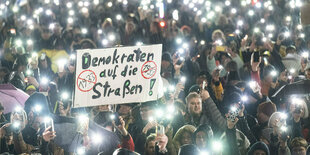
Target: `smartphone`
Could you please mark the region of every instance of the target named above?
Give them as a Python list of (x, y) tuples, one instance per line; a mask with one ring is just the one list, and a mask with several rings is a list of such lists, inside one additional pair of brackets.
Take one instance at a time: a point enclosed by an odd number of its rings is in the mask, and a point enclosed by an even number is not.
[[(287, 130), (288, 130), (286, 126), (285, 125), (282, 129), (281, 127), (281, 139), (285, 141), (287, 140), (289, 135)], [(286, 130), (283, 130), (284, 129)]]
[[(119, 114), (116, 112), (112, 114), (112, 113), (110, 118), (111, 118), (111, 120), (114, 120), (115, 121), (115, 124), (116, 126), (121, 125), (120, 120), (119, 120)], [(113, 116), (113, 117), (112, 116)]]
[(279, 40), (283, 41), (285, 37), (283, 33), (279, 35)]
[(159, 125), (158, 128), (157, 134), (160, 135), (164, 135), (165, 133), (165, 127), (163, 125)]
[(89, 118), (86, 116), (78, 116), (78, 117), (77, 132), (83, 134), (88, 131), (89, 123)]
[(202, 89), (205, 89), (206, 85), (206, 81), (203, 81)]
[(235, 122), (238, 115), (236, 112), (229, 112), (228, 118), (231, 122)]
[(45, 60), (46, 56), (45, 52), (44, 54), (43, 52), (40, 57), (40, 60)]
[(49, 117), (47, 117), (46, 119), (45, 117), (44, 124), (46, 130), (47, 128), (51, 127), (50, 131), (52, 132), (56, 131), (54, 130), (54, 126), (53, 119)]
[(16, 35), (16, 29), (12, 28), (9, 30), (11, 35)]
[(259, 52), (254, 52), (253, 59), (254, 62), (259, 62), (260, 55)]
[(303, 58), (303, 63), (307, 64), (308, 60), (307, 59), (309, 58)]
[(299, 114), (302, 112), (302, 107), (299, 105), (295, 105), (295, 108), (294, 113)]
[(220, 52), (218, 51), (225, 52), (227, 48), (227, 47), (228, 46), (216, 46), (216, 51), (217, 51)]

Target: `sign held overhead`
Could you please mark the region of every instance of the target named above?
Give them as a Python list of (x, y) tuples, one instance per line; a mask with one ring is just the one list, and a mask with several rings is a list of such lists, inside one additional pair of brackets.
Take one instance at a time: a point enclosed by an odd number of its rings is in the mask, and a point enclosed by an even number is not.
[(137, 102), (143, 102), (155, 100), (159, 97), (158, 94), (160, 73), (161, 61), (162, 45), (151, 45), (147, 46), (143, 46), (123, 47), (103, 49), (95, 49), (91, 50), (87, 49), (77, 51), (76, 68), (74, 107), (84, 107), (101, 105), (112, 104), (117, 104)]

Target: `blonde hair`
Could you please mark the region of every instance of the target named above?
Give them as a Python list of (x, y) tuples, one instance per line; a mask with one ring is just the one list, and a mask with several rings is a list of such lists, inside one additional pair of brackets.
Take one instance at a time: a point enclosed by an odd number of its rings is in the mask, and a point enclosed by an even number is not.
[(191, 100), (193, 98), (201, 98), (201, 96), (199, 94), (195, 92), (192, 92), (188, 94), (186, 98), (186, 102), (188, 105), (189, 100)]
[(191, 135), (193, 135), (196, 129), (196, 127), (192, 125), (185, 125), (179, 129), (176, 133), (173, 139), (173, 142), (177, 150), (181, 147), (181, 140), (185, 132), (186, 134), (186, 132), (189, 133)]
[(215, 41), (215, 36), (216, 34), (220, 34), (222, 36), (221, 39), (223, 39), (224, 42), (226, 42), (226, 39), (224, 33), (219, 29), (217, 29), (213, 31), (212, 34), (212, 40)]

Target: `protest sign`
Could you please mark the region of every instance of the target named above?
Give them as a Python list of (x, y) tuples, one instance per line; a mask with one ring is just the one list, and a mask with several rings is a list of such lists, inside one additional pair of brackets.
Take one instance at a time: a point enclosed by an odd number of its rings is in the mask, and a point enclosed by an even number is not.
[(162, 45), (151, 45), (147, 46), (121, 47), (115, 48), (86, 50), (77, 50), (76, 65), (75, 89), (74, 98), (74, 107), (82, 107), (102, 105), (150, 101), (155, 100), (159, 97), (158, 94), (160, 75)]

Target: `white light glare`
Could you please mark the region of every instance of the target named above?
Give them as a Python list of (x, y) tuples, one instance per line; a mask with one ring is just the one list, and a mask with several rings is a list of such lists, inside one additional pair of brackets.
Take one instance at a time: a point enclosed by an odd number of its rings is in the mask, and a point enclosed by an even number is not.
[(67, 8), (71, 8), (72, 7), (72, 3), (70, 2), (69, 2), (66, 4)]
[(101, 135), (97, 133), (98, 134), (94, 134), (92, 137), (92, 140), (91, 141), (95, 144), (100, 144), (102, 141), (102, 136)]
[(232, 106), (230, 110), (233, 112), (236, 112), (237, 110), (238, 109), (234, 106)]
[(223, 146), (221, 142), (219, 141), (213, 141), (212, 144), (212, 150), (215, 152), (221, 152), (223, 148)]
[(232, 8), (231, 11), (232, 14), (236, 14), (237, 10), (234, 8)]
[(228, 6), (232, 5), (231, 4), (231, 2), (227, 0), (226, 2), (225, 0), (225, 5)]
[(16, 46), (18, 46), (18, 47), (22, 46), (23, 43), (21, 39), (17, 39), (15, 42)]
[(93, 1), (94, 5), (98, 5), (99, 4), (99, 0), (95, 0)]
[(245, 102), (248, 101), (248, 97), (245, 95), (241, 97), (241, 101)]
[(86, 153), (85, 148), (86, 147), (81, 147), (77, 149), (77, 155), (84, 155)]
[(273, 70), (274, 71), (271, 71), (270, 75), (274, 77), (277, 76), (277, 71)]
[(69, 17), (67, 20), (68, 23), (71, 24), (72, 24), (74, 20), (73, 19), (72, 17)]
[(249, 10), (248, 14), (249, 16), (253, 16), (254, 15), (254, 11), (253, 10)]
[(36, 113), (37, 112), (40, 112), (42, 110), (42, 106), (40, 105), (35, 105), (34, 109)]
[(287, 129), (289, 129), (285, 126), (281, 126), (280, 129), (282, 132), (287, 132)]
[(110, 41), (114, 41), (115, 39), (115, 35), (111, 34), (108, 36), (108, 38)]
[(108, 44), (108, 40), (107, 39), (103, 39), (102, 42), (103, 45), (107, 45)]
[(253, 89), (253, 87), (254, 89), (256, 85), (256, 81), (250, 81), (249, 83), (249, 87)]
[(201, 40), (200, 43), (201, 45), (205, 45), (205, 41), (203, 40)]
[(82, 28), (81, 32), (84, 34), (86, 34), (88, 32), (86, 28)]
[(181, 44), (182, 43), (182, 39), (181, 38), (177, 38), (176, 41), (177, 44)]
[(14, 109), (15, 112), (19, 112), (18, 113), (22, 111), (22, 107), (18, 106)]
[(116, 20), (121, 20), (122, 18), (123, 17), (119, 14), (116, 15)]
[(47, 9), (45, 13), (47, 13), (45, 14), (49, 16), (52, 15), (53, 12), (49, 9), (48, 10)]
[(186, 82), (186, 77), (184, 76), (183, 75), (180, 79), (181, 82), (184, 83)]
[(23, 15), (19, 18), (23, 21), (27, 20), (26, 19), (26, 16), (24, 15)]
[(284, 113), (280, 113), (280, 115), (281, 119), (285, 119), (283, 120), (287, 119), (288, 116), (286, 116), (288, 115)]
[(64, 92), (61, 94), (61, 98), (65, 100), (67, 100), (69, 97), (69, 93), (68, 92)]
[(220, 40), (216, 40), (215, 43), (220, 46), (224, 45), (222, 44), (224, 43)]
[(42, 77), (41, 79), (41, 83), (42, 85), (46, 85), (48, 82), (49, 81), (47, 77)]
[(300, 55), (304, 58), (308, 58), (309, 57), (309, 53), (308, 52), (304, 52)]
[(292, 68), (288, 71), (292, 74), (293, 74), (297, 71), (293, 68)]
[(138, 46), (142, 46), (143, 44), (143, 42), (139, 41), (135, 44)]
[(27, 40), (27, 45), (33, 45), (33, 41), (30, 39)]
[(173, 19), (175, 20), (179, 20), (178, 11), (179, 10), (174, 10), (172, 13)]
[(287, 32), (284, 32), (284, 35), (286, 38), (290, 36), (290, 32), (289, 31), (285, 31)]
[(242, 26), (244, 24), (242, 20), (239, 20), (237, 23), (238, 26)]
[(108, 2), (107, 5), (108, 7), (112, 7), (113, 5), (113, 3), (112, 2)]
[(69, 15), (72, 16), (75, 14), (74, 10), (69, 10)]
[(110, 117), (111, 120), (114, 120), (116, 116), (113, 114), (111, 114)]

